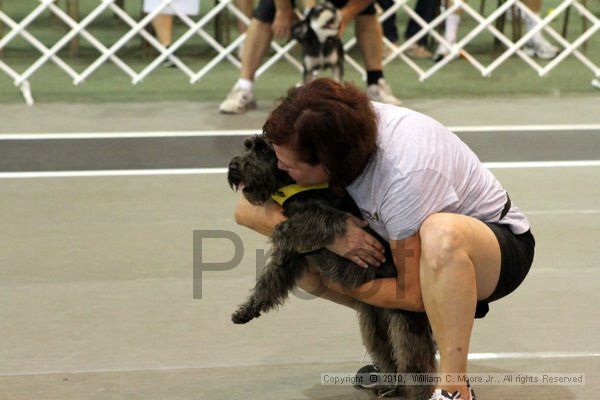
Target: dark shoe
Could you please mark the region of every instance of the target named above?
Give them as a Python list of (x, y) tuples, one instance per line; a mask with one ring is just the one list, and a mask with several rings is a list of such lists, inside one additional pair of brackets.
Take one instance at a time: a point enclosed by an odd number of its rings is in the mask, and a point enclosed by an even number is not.
[(356, 386), (363, 389), (373, 389), (381, 386), (379, 382), (379, 378), (376, 374), (380, 373), (379, 365), (375, 364), (367, 365), (360, 368), (356, 373), (357, 377), (356, 381), (361, 383), (357, 383)]
[[(161, 66), (164, 68), (175, 68), (176, 66), (171, 60), (168, 56), (167, 58), (166, 58), (162, 61)], [(170, 45), (166, 47), (169, 48), (170, 46)]]
[(382, 383), (379, 375), (381, 372), (379, 366), (376, 364), (362, 366), (357, 372), (356, 387), (365, 390), (370, 390), (376, 397), (383, 398), (393, 398), (401, 396), (402, 392), (400, 387)]
[(168, 58), (161, 63), (161, 66), (164, 68), (174, 68), (177, 66)]

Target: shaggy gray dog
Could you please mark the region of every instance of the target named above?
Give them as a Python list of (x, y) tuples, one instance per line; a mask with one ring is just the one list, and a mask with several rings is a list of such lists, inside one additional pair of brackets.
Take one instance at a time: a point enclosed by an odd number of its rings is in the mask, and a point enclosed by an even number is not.
[[(386, 262), (378, 267), (362, 268), (346, 258), (338, 256), (325, 248), (334, 241), (335, 237), (345, 233), (348, 211), (360, 217), (357, 207), (348, 195), (344, 197), (338, 196), (328, 189), (306, 191), (292, 197), (283, 204), (284, 214), (289, 219), (277, 225), (271, 237), (272, 245), (272, 254), (249, 297), (232, 315), (232, 321), (237, 324), (243, 324), (283, 304), (301, 276), (312, 266), (322, 274), (348, 288), (355, 288), (373, 279), (397, 276), (397, 271), (393, 263), (389, 244), (373, 231), (367, 228), (368, 232), (380, 240), (385, 247)], [(386, 309), (360, 303), (358, 314), (361, 334), (364, 345), (375, 363), (379, 365), (381, 373), (432, 373), (436, 372), (435, 348), (426, 314), (394, 309)], [(273, 149), (260, 134), (245, 140), (246, 153), (233, 158), (229, 165), (228, 182), (236, 191), (242, 185), (242, 193), (249, 202), (256, 205), (262, 205), (281, 188), (294, 183), (286, 173), (277, 168), (277, 159)], [(434, 388), (428, 385), (415, 385), (397, 386), (389, 382), (379, 382), (384, 386), (378, 390), (392, 391), (409, 399), (427, 399)]]

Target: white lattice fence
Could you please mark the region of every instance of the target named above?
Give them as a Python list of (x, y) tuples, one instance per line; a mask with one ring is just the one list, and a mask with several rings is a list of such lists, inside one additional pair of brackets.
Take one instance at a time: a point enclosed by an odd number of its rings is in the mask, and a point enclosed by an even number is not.
[[(21, 90), (28, 104), (33, 104), (29, 79), (50, 61), (72, 78), (75, 85), (81, 84), (107, 62), (113, 63), (136, 84), (140, 82), (168, 58), (193, 84), (199, 81), (226, 60), (237, 68), (241, 67), (240, 61), (233, 55), (247, 37), (243, 33), (226, 46), (218, 42), (207, 30), (207, 25), (221, 13), (228, 12), (245, 24), (249, 24), (248, 18), (233, 4), (233, 0), (218, 0), (213, 8), (195, 20), (175, 9), (176, 15), (184, 24), (186, 31), (167, 49), (145, 28), (160, 11), (171, 4), (171, 0), (163, 0), (160, 7), (138, 21), (116, 4), (116, 0), (98, 0), (98, 4), (80, 21), (75, 20), (58, 6), (56, 0), (39, 0), (39, 4), (35, 7), (19, 23), (0, 9), (0, 22), (5, 26), (4, 34), (0, 39), (0, 52), (19, 37), (42, 55), (20, 74), (12, 68), (8, 60), (0, 58), (0, 71), (9, 76)], [(421, 81), (432, 76), (442, 69), (459, 54), (484, 76), (488, 76), (512, 56), (517, 56), (541, 76), (546, 75), (569, 56), (574, 57), (586, 66), (596, 78), (600, 76), (600, 69), (597, 63), (590, 59), (578, 49), (600, 31), (600, 19), (577, 0), (565, 0), (542, 19), (518, 0), (507, 0), (487, 16), (481, 15), (472, 6), (461, 0), (456, 0), (428, 24), (411, 7), (410, 0), (395, 0), (395, 4), (378, 17), (382, 20), (392, 13), (404, 12), (422, 27), (418, 33), (397, 47), (384, 38), (384, 43), (391, 51), (384, 61), (384, 65), (398, 58), (415, 71)], [(420, 65), (405, 55), (405, 51), (426, 35), (430, 35), (435, 41), (448, 47), (451, 51), (443, 59), (424, 70)], [(89, 31), (90, 25), (105, 11), (110, 11), (127, 26), (127, 31), (112, 46), (107, 46)], [(69, 31), (51, 46), (46, 45), (27, 30), (33, 22), (48, 11), (67, 26)], [(70, 60), (59, 57), (59, 52), (78, 36), (82, 37), (101, 54), (82, 71), (78, 72), (69, 64)], [(160, 54), (140, 71), (136, 71), (116, 53), (131, 41), (142, 38)], [(561, 52), (554, 59), (542, 65), (522, 51), (522, 47), (538, 32), (543, 32), (561, 46)], [(193, 70), (174, 54), (182, 45), (198, 37), (218, 54), (197, 70)], [(516, 10), (536, 20), (539, 24), (514, 42), (495, 27), (496, 21), (504, 15)], [(448, 43), (436, 29), (444, 24), (446, 17), (461, 8), (475, 22), (475, 26), (454, 45)], [(495, 55), (494, 60), (485, 66), (475, 56), (467, 51), (466, 46), (485, 33), (490, 34), (505, 46), (505, 51)], [(570, 7), (587, 21), (587, 29), (570, 42), (553, 29), (551, 23), (565, 13)], [(282, 46), (274, 41), (270, 44), (275, 53), (263, 63), (257, 71), (257, 77), (267, 72), (278, 61), (285, 60), (301, 71), (301, 63), (290, 52), (298, 44), (293, 40)], [(360, 63), (347, 54), (346, 62), (364, 76), (365, 72)], [(348, 51), (357, 44), (356, 37), (343, 44)]]

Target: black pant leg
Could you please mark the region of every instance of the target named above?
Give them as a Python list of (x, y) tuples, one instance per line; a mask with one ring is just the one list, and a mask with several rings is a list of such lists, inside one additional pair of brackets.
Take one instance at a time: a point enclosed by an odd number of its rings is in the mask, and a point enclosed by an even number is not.
[[(435, 0), (418, 0), (415, 7), (415, 12), (428, 23), (432, 21), (434, 17), (435, 13)], [(417, 24), (412, 18), (408, 23), (407, 28), (405, 34), (405, 39), (408, 39), (418, 33), (422, 28), (419, 24)], [(418, 41), (419, 45), (426, 46), (427, 44), (427, 34)]]
[[(396, 22), (396, 13), (392, 13), (386, 20), (382, 22), (383, 33), (386, 38), (393, 43), (397, 43), (399, 39), (399, 35)], [(377, 0), (377, 3), (381, 6), (384, 11), (390, 8), (394, 4), (394, 0)]]

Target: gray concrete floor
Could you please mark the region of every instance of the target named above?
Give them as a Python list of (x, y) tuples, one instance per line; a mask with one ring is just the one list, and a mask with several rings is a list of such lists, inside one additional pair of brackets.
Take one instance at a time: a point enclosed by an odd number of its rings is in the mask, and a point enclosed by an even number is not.
[[(273, 104), (269, 101), (259, 99), (259, 108), (244, 115), (230, 116), (218, 114), (218, 103), (183, 102), (171, 103), (160, 102), (137, 104), (124, 103), (108, 104), (63, 104), (59, 103), (41, 104), (31, 107), (21, 104), (0, 104), (0, 133), (54, 132), (154, 131), (260, 129)], [(448, 126), (467, 125), (580, 124), (599, 123), (600, 97), (596, 93), (589, 95), (550, 97), (538, 97), (454, 99), (422, 99), (405, 102), (405, 106), (431, 116)]]
[[(257, 250), (267, 248), (266, 238), (235, 225), (232, 214), (237, 197), (227, 186), (223, 174), (178, 176), (0, 179), (0, 399), (329, 399), (366, 399), (370, 396), (349, 386), (320, 386), (321, 372), (352, 372), (365, 363), (354, 311), (321, 299), (305, 300), (293, 296), (284, 307), (244, 326), (234, 326), (228, 318), (254, 284)], [(476, 386), (479, 399), (591, 399), (600, 388), (599, 287), (600, 167), (498, 169), (493, 171), (529, 217), (537, 240), (536, 257), (531, 273), (515, 293), (490, 305), (490, 314), (475, 324), (470, 351), (474, 354), (495, 353), (498, 359), (486, 358), (470, 361), (470, 372), (585, 372), (585, 386)], [(240, 236), (245, 246), (241, 265), (229, 270), (205, 272), (202, 277), (203, 299), (192, 299), (193, 230), (231, 230)], [(227, 240), (209, 239), (203, 244), (206, 263), (230, 260), (233, 247)], [(46, 131), (68, 131), (57, 123)], [(38, 126), (23, 131), (41, 132)], [(88, 125), (85, 131), (99, 131)]]

